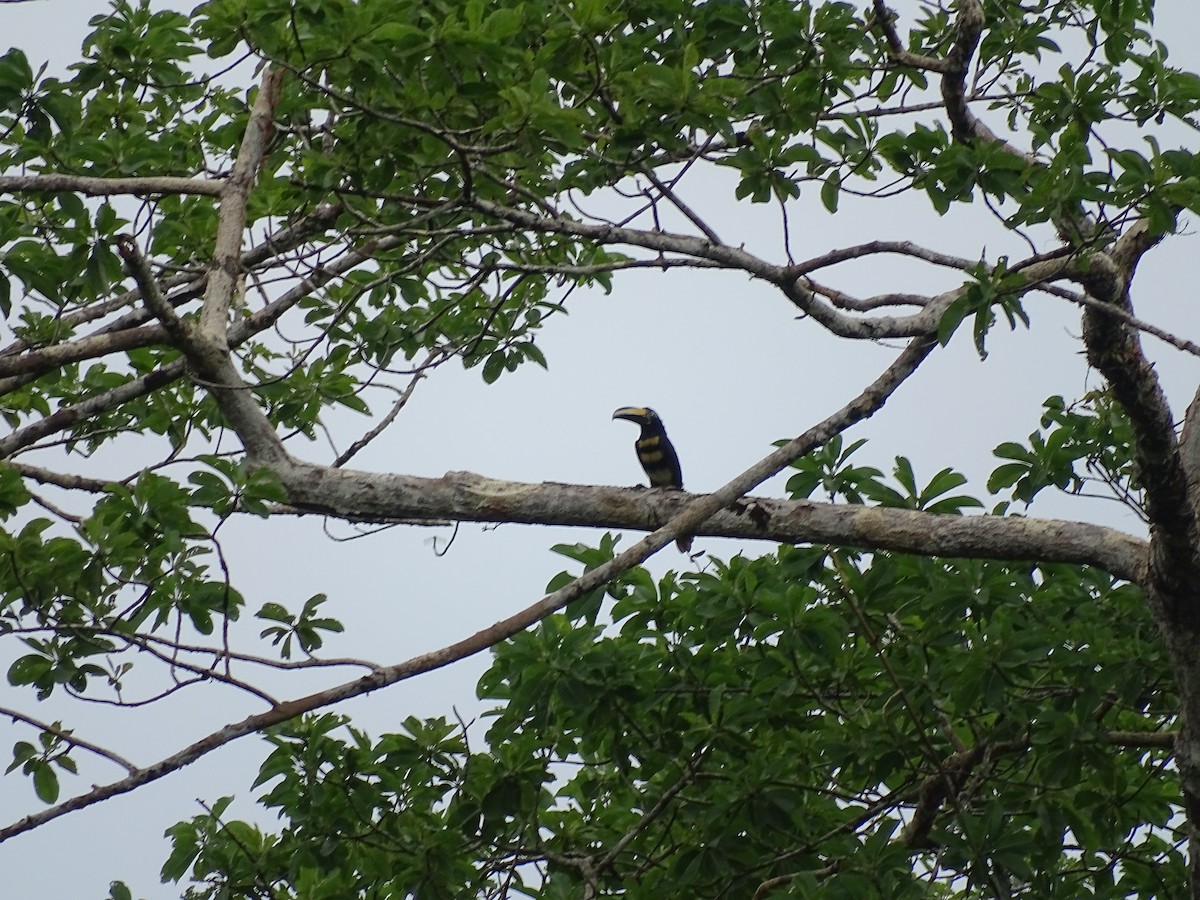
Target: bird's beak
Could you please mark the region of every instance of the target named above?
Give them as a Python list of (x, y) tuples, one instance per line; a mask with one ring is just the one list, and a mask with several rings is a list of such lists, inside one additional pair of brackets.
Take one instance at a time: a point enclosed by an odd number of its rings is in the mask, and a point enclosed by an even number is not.
[(645, 420), (647, 416), (647, 412), (646, 408), (632, 407), (622, 407), (613, 412), (612, 419), (625, 419), (637, 422), (641, 422)]

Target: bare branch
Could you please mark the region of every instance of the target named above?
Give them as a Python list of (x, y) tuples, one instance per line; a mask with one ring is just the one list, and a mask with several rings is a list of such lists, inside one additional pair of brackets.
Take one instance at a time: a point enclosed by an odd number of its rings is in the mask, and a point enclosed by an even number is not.
[(928, 249), (910, 241), (896, 241), (878, 240), (834, 250), (797, 264), (790, 269), (795, 276), (810, 274), (819, 269), (842, 262), (860, 259), (865, 256), (877, 254), (894, 254), (916, 258), (940, 266), (962, 271), (966, 271), (978, 265), (980, 260), (954, 256)]
[[(803, 312), (835, 335), (857, 339), (912, 338), (935, 333), (942, 314), (967, 288), (961, 287), (929, 299), (921, 310), (913, 315), (866, 317), (845, 314), (821, 299), (803, 272), (839, 261), (855, 252), (894, 252), (924, 258), (939, 265), (960, 269), (980, 263), (935, 253), (905, 242), (881, 242), (835, 252), (796, 266), (778, 266), (740, 249), (688, 235), (577, 221), (563, 216), (548, 216), (475, 198), (472, 203), (479, 211), (530, 230), (578, 236), (602, 244), (619, 244), (695, 257), (713, 262), (719, 267), (739, 270), (777, 286)], [(1072, 277), (1075, 262), (1069, 254), (1059, 251), (1029, 258), (1009, 267), (1023, 272), (1030, 291), (1049, 282)], [(839, 297), (839, 302), (852, 309), (849, 298)]]
[(426, 371), (446, 358), (445, 353), (433, 351), (428, 356), (425, 362), (421, 364), (411, 378), (409, 383), (400, 393), (389, 412), (381, 419), (379, 423), (354, 443), (344, 452), (338, 455), (331, 465), (334, 468), (340, 468), (355, 455), (383, 432), (395, 419), (409, 401), (418, 384), (426, 377)]
[(241, 253), (248, 197), (263, 159), (272, 130), (273, 110), (279, 99), (283, 76), (283, 70), (268, 67), (264, 74), (234, 167), (221, 192), (217, 234), (209, 277), (200, 319), (200, 330), (206, 340), (221, 348), (228, 347), (226, 332), (229, 307), (236, 290), (240, 271)]
[(724, 243), (714, 229), (709, 225), (668, 185), (659, 179), (651, 167), (643, 165), (641, 169), (643, 173), (661, 194), (666, 198), (713, 243), (719, 245)]
[[(178, 668), (197, 676), (199, 681), (212, 680), (243, 691), (256, 697), (272, 708), (279, 703), (274, 697), (250, 683), (219, 670), (218, 665), (224, 659), (227, 665), (231, 657), (219, 651), (208, 651), (214, 654), (213, 665), (206, 666), (195, 664), (182, 659), (174, 652), (170, 642), (153, 642), (142, 639), (139, 635), (134, 634), (122, 637), (126, 642), (173, 668)], [(154, 645), (160, 643), (165, 643), (169, 650), (164, 652)]]
[(564, 234), (593, 240), (599, 244), (621, 244), (640, 247), (658, 252), (672, 252), (713, 261), (726, 268), (741, 270), (769, 282), (776, 283), (786, 274), (786, 270), (770, 263), (740, 248), (715, 243), (706, 238), (661, 231), (651, 231), (614, 225), (582, 222), (562, 216), (548, 216), (478, 198), (471, 198), (471, 205), (490, 216), (535, 231)]
[(141, 291), (143, 301), (161, 323), (163, 328), (176, 346), (183, 347), (192, 342), (191, 325), (178, 315), (174, 307), (164, 296), (151, 271), (149, 265), (141, 253), (132, 237), (128, 235), (119, 235), (116, 240), (118, 252)]
[(206, 179), (168, 176), (108, 178), (62, 174), (37, 174), (22, 176), (0, 176), (0, 194), (37, 193), (77, 193), (89, 196), (103, 196), (126, 195), (143, 196), (188, 194), (193, 195), (219, 196), (224, 186), (223, 181)]
[(1200, 346), (1194, 342), (1171, 333), (1136, 316), (1128, 309), (1121, 306), (1110, 304), (1089, 295), (1073, 292), (1070, 301), (1115, 319), (1132, 328), (1150, 335), (1177, 349), (1195, 356), (1200, 356)]
[(1155, 749), (1174, 750), (1177, 734), (1171, 731), (1147, 731), (1113, 730), (1102, 735), (1105, 742), (1118, 747), (1129, 749)]
[[(719, 511), (692, 532), (699, 536), (725, 537), (793, 544), (804, 543), (859, 547), (949, 557), (1087, 564), (1138, 584), (1145, 580), (1147, 542), (1121, 531), (1089, 523), (1031, 517), (960, 516), (932, 514), (923, 511), (747, 496), (738, 506)], [(307, 505), (281, 506), (273, 515), (323, 514), (347, 522), (384, 525), (442, 526), (459, 521), (612, 528), (649, 531), (701, 495), (684, 492), (555, 483), (526, 483), (492, 479), (470, 472), (449, 472), (440, 478), (341, 470), (337, 481), (325, 477), (322, 484), (306, 492)], [(311, 479), (326, 471), (315, 466), (305, 470)]]
[(94, 493), (104, 493), (112, 482), (71, 474), (60, 473), (40, 467), (18, 462), (8, 462), (22, 477), (42, 483), (70, 490), (82, 490)]

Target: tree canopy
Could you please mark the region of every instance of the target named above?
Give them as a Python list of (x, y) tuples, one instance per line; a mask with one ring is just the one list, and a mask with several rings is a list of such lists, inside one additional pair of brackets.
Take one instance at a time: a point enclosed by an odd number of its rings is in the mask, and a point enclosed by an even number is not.
[[(1200, 897), (1200, 407), (1163, 389), (1154, 354), (1200, 357), (1195, 334), (1173, 332), (1136, 307), (1138, 265), (1161, 247), (1187, 241), (1200, 200), (1200, 75), (1176, 65), (1155, 25), (1153, 0), (968, 0), (887, 8), (884, 2), (613, 0), (210, 0), (189, 13), (113, 0), (65, 77), (49, 75), (20, 47), (0, 56), (0, 408), (0, 623), (16, 738), (8, 778), (27, 778), (40, 807), (0, 826), (3, 842), (166, 777), (246, 736), (262, 738), (261, 773), (171, 828), (162, 875), (191, 897), (1051, 897)], [(655, 273), (667, 290), (688, 272), (752, 281), (814, 334), (893, 347), (890, 363), (857, 384), (838, 379), (840, 409), (807, 422), (713, 493), (500, 480), (480, 466), (435, 477), (353, 469), (356, 456), (402, 418), (413, 393), (457, 365), (490, 385), (526, 364), (552, 366), (537, 338), (589, 289), (618, 292), (634, 269)], [(344, 616), (324, 595), (263, 603), (226, 562), (223, 542), (238, 520), (301, 517), (412, 529), (460, 522), (592, 526), (610, 534), (554, 547), (568, 568), (490, 627), (407, 660), (331, 657), (323, 650)], [(1049, 396), (1032, 431), (1000, 444), (986, 486), (946, 467), (926, 480), (903, 452), (888, 473), (864, 461), (854, 426), (877, 414), (952, 342), (986, 356), (994, 329), (1034, 330), (1033, 297), (1078, 311), (1072, 353), (1085, 354), (1094, 382), (1077, 396)], [(218, 685), (255, 700), (256, 711), (149, 760), (138, 744), (91, 741), (69, 718), (82, 704), (149, 705)], [(396, 732), (371, 736), (338, 704), (487, 651), (482, 724), (407, 716)], [(950, 223), (971, 223), (989, 249), (970, 259), (932, 240), (880, 238), (874, 226), (919, 202)], [(750, 539), (762, 555), (704, 556), (658, 577), (641, 564), (687, 535)], [(763, 204), (775, 211), (773, 234), (744, 233), (697, 201), (729, 183), (728, 209)], [(831, 244), (805, 216), (869, 201), (851, 244)], [(860, 292), (856, 276), (891, 265), (900, 273), (883, 293)], [(1134, 534), (1095, 514), (1095, 494), (1117, 502)], [(689, 351), (663, 336), (662, 377)], [(264, 815), (231, 814), (230, 796), (251, 794)], [(779, 472), (788, 475), (783, 498), (752, 493)], [(1188, 308), (1190, 285), (1183, 275), (1164, 306)], [(1048, 496), (1076, 512), (1064, 520), (1039, 513)]]

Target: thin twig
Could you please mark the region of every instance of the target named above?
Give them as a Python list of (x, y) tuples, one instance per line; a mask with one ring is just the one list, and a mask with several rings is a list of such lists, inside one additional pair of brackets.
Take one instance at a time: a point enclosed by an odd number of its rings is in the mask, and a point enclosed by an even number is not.
[(56, 725), (43, 722), (18, 711), (7, 707), (0, 707), (0, 716), (19, 721), (51, 734), (69, 744), (80, 748), (102, 757), (123, 768), (132, 775), (139, 771), (133, 763), (116, 753), (84, 739), (75, 736), (72, 731), (61, 728)]

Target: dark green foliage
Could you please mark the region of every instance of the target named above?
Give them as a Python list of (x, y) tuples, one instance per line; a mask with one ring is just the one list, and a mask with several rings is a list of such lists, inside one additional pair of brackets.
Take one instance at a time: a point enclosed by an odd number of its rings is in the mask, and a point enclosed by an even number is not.
[(1081, 493), (1091, 484), (1096, 484), (1100, 495), (1120, 500), (1143, 516), (1137, 481), (1132, 462), (1133, 440), (1129, 420), (1109, 396), (1102, 392), (1091, 392), (1077, 403), (1069, 405), (1060, 397), (1048, 398), (1040, 429), (1029, 436), (1030, 447), (1012, 442), (1003, 443), (993, 451), (998, 458), (1010, 460), (994, 470), (987, 483), (991, 492), (1011, 487), (1013, 499), (1029, 504), (1045, 488), (1052, 487), (1073, 493)]
[[(234, 837), (250, 827), (202, 818), (175, 830), (176, 853), (164, 874), (180, 877), (197, 851), (202, 861), (192, 875), (232, 888), (234, 896), (266, 896), (265, 884), (295, 897), (336, 874), (339, 890), (367, 896), (457, 896), (499, 884), (527, 860), (540, 862), (522, 894), (544, 897), (578, 895), (582, 875), (566, 860), (599, 857), (628, 837), (598, 883), (629, 897), (749, 897), (766, 879), (799, 871), (818, 873), (822, 896), (933, 897), (932, 880), (983, 896), (1001, 879), (1023, 897), (1156, 896), (1181, 877), (1183, 864), (1170, 823), (1178, 811), (1177, 787), (1161, 775), (1162, 751), (1114, 747), (1105, 736), (1114, 731), (1152, 732), (1170, 724), (1174, 702), (1154, 629), (1137, 592), (1093, 571), (784, 548), (777, 556), (715, 564), (713, 572), (654, 582), (640, 569), (610, 587), (612, 627), (591, 626), (584, 610), (552, 617), (497, 650), (495, 663), (480, 683), (481, 696), (494, 702), (486, 752), (468, 752), (459, 729), (434, 720), (372, 742), (330, 716), (282, 732), (259, 780), (272, 785), (263, 802), (287, 815), (282, 833), (246, 839), (255, 858), (234, 852)], [(936, 823), (920, 839), (902, 832), (925, 790), (970, 749), (979, 751), (954, 802), (938, 808)], [(1118, 872), (1105, 860), (1114, 854), (1124, 861)], [(1067, 845), (1090, 848), (1076, 859)]]

